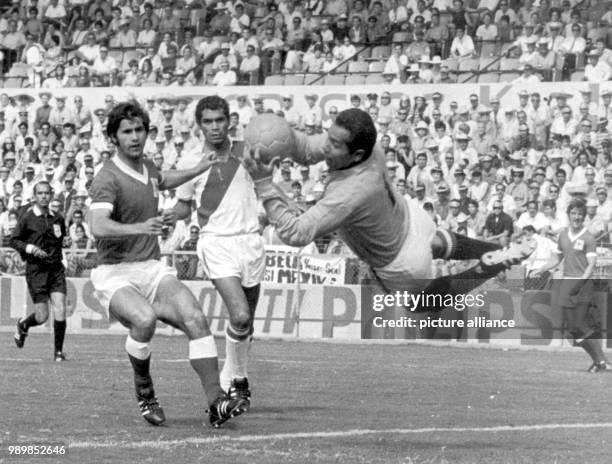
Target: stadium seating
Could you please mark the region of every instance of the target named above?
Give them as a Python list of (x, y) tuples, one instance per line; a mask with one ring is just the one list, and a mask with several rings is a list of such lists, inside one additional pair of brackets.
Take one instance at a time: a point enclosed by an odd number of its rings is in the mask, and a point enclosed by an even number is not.
[(364, 72), (364, 73), (369, 71), (369, 63), (368, 63), (364, 61), (351, 61), (350, 63), (349, 61), (348, 72), (351, 73)]
[(324, 84), (327, 85), (344, 85), (346, 77), (345, 74), (329, 74), (325, 76), (324, 80)]
[(366, 79), (365, 75), (361, 74), (350, 74), (346, 77), (345, 84), (346, 85), (362, 85), (366, 84)]
[(285, 76), (281, 75), (271, 75), (266, 77), (264, 83), (266, 86), (271, 85), (284, 85), (285, 83)]
[(303, 85), (304, 83), (304, 75), (302, 74), (287, 74), (286, 76), (285, 74), (285, 79), (284, 84), (287, 85)]

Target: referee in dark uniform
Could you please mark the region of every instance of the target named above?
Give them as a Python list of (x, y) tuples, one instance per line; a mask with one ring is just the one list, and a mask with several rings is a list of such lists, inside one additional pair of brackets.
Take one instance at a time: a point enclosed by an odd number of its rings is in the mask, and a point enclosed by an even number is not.
[(55, 361), (60, 362), (65, 360), (63, 345), (66, 328), (66, 288), (65, 271), (62, 262), (62, 247), (66, 231), (63, 217), (50, 211), (48, 207), (53, 193), (49, 182), (41, 181), (34, 186), (35, 204), (26, 211), (18, 221), (10, 241), (10, 246), (19, 252), (26, 263), (26, 280), (28, 289), (35, 306), (35, 312), (18, 321), (14, 340), (18, 348), (23, 347), (29, 328), (45, 323), (49, 315), (49, 300), (54, 312)]

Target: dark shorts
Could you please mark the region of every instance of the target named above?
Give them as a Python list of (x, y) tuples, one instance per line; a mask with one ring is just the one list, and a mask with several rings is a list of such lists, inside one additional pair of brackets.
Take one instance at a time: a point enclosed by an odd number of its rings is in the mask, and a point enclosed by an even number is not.
[(45, 266), (31, 265), (26, 266), (26, 281), (31, 298), (34, 303), (42, 303), (48, 300), (50, 294), (56, 292), (66, 294), (66, 286), (65, 271), (63, 266), (60, 264), (58, 265)]
[(578, 305), (591, 302), (593, 298), (594, 288), (594, 282), (591, 280), (584, 282), (577, 293), (572, 295), (571, 293), (576, 281), (572, 279), (564, 279), (560, 281), (560, 286), (558, 295), (559, 299), (559, 306), (570, 309), (576, 308)]

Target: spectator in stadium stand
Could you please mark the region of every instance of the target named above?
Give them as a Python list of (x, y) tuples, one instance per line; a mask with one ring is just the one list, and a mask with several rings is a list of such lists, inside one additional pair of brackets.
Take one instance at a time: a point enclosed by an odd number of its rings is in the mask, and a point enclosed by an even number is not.
[(419, 61), (423, 56), (429, 57), (430, 53), (430, 47), (428, 42), (424, 38), (424, 30), (418, 30), (414, 32), (414, 41), (406, 48), (405, 55), (410, 63), (415, 63)]
[(473, 41), (471, 37), (467, 34), (463, 28), (457, 27), (455, 36), (451, 44), (450, 52), (452, 56), (460, 59), (463, 58), (469, 58), (473, 56), (475, 49)]
[(609, 80), (612, 75), (612, 70), (606, 62), (600, 59), (600, 54), (595, 48), (588, 53), (588, 63), (585, 67), (584, 76), (585, 80), (590, 82), (601, 83)]
[(132, 48), (136, 46), (137, 42), (137, 38), (136, 31), (129, 28), (130, 24), (130, 20), (128, 18), (120, 19), (119, 25), (118, 23), (119, 28), (118, 32), (112, 37), (110, 41), (109, 46), (116, 48)]
[(367, 25), (365, 33), (368, 43), (373, 44), (379, 43), (384, 37), (386, 33), (384, 26), (380, 23), (377, 16), (369, 16)]
[[(157, 31), (153, 29), (153, 24), (150, 18), (146, 18), (143, 22), (143, 26), (139, 31), (136, 41), (136, 45), (140, 47), (146, 48), (154, 46), (157, 41)], [(129, 30), (133, 30), (131, 25)]]
[(492, 205), (492, 212), (486, 217), (483, 234), (484, 239), (505, 246), (509, 243), (510, 237), (513, 235), (514, 229), (512, 217), (504, 212), (502, 202), (495, 200)]
[(580, 24), (571, 24), (571, 31), (561, 43), (558, 52), (562, 57), (563, 61), (563, 66), (562, 68), (564, 80), (569, 80), (570, 73), (576, 69), (576, 64), (577, 56), (585, 51), (586, 47), (586, 40), (581, 36), (582, 30)]
[(538, 84), (541, 80), (539, 76), (533, 72), (533, 67), (530, 63), (525, 63), (519, 67), (520, 72), (521, 70), (521, 75), (512, 81), (512, 84), (516, 84), (520, 85), (525, 84)]
[(349, 37), (352, 43), (356, 43), (357, 44), (361, 43), (365, 43), (367, 39), (366, 36), (365, 23), (360, 16), (351, 14), (351, 25), (349, 31)]
[(527, 63), (531, 64), (536, 70), (541, 71), (546, 70), (550, 70), (554, 67), (555, 61), (555, 53), (549, 49), (549, 39), (543, 37), (538, 40), (537, 45), (537, 51), (535, 54)]
[(497, 39), (498, 34), (497, 27), (492, 22), (492, 15), (487, 9), (482, 16), (483, 20), (482, 24), (477, 28), (475, 36), (480, 40), (485, 41), (493, 41)]

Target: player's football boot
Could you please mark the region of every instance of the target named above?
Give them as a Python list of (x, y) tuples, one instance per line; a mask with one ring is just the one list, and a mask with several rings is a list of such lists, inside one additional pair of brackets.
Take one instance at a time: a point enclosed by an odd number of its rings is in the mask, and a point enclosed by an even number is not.
[(217, 398), (209, 408), (207, 411), (209, 415), (209, 421), (211, 426), (216, 428), (231, 418), (236, 417), (247, 411), (248, 407), (247, 401), (241, 398), (231, 398), (226, 395)]
[(605, 361), (602, 361), (598, 363), (594, 363), (589, 367), (588, 372), (591, 373), (601, 373), (608, 372), (612, 371), (612, 367), (609, 362)]
[(245, 400), (247, 405), (247, 411), (250, 409), (251, 393), (249, 389), (249, 384), (246, 377), (240, 379), (234, 378), (231, 383), (228, 393), (229, 398), (240, 398)]
[(165, 416), (164, 412), (155, 396), (149, 397), (151, 398), (138, 397), (138, 404), (140, 408), (141, 413), (144, 419), (151, 424), (158, 426), (162, 425), (165, 421)]
[(537, 244), (533, 239), (527, 239), (524, 237), (512, 243), (506, 248), (486, 253), (481, 257), (481, 262), (484, 269), (495, 269), (499, 268), (501, 270), (509, 268), (513, 265), (518, 264), (531, 255), (535, 251)]
[(22, 324), (22, 319), (19, 319), (19, 320), (16, 325), (16, 331), (14, 335), (14, 337), (15, 343), (18, 348), (22, 348), (24, 346), (25, 340), (28, 334), (26, 330), (22, 328), (21, 322)]
[(64, 352), (60, 351), (56, 351), (54, 356), (55, 360), (55, 362), (61, 362), (66, 361), (66, 357)]

